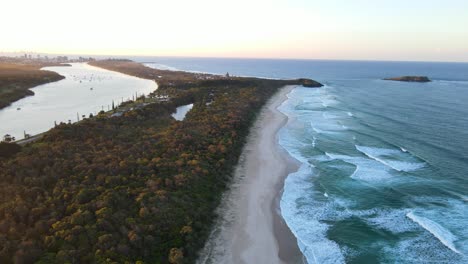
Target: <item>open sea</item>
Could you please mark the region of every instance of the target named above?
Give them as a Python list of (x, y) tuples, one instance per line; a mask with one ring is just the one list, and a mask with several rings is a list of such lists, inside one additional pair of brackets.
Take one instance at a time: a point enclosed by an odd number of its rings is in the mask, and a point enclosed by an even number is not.
[[(293, 90), (280, 108), (290, 119), (279, 135), (280, 144), (302, 164), (298, 172), (288, 175), (280, 205), (283, 217), (298, 240), (299, 247), (309, 263), (468, 263), (468, 63), (387, 62), (292, 60), (216, 59), (182, 58), (140, 58), (134, 58), (152, 67), (224, 74), (277, 78), (289, 78), (308, 77), (323, 83), (324, 87), (318, 89), (299, 87)], [(386, 81), (380, 79), (403, 75), (426, 75), (434, 81), (429, 83), (410, 83)]]

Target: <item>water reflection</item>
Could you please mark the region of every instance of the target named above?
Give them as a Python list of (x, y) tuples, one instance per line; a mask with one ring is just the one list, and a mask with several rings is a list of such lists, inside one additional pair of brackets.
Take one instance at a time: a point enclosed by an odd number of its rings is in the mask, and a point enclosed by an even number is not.
[(0, 111), (0, 136), (9, 134), (18, 140), (24, 138), (24, 130), (28, 134), (33, 135), (44, 132), (53, 127), (55, 122), (75, 122), (85, 116), (93, 115), (102, 110), (107, 110), (112, 107), (112, 102), (116, 105), (135, 96), (146, 95), (158, 88), (154, 81), (142, 79), (94, 67), (84, 63), (72, 63), (70, 67), (47, 67), (43, 69), (54, 71), (66, 77), (60, 81), (46, 84), (33, 88), (35, 95), (24, 98), (1, 110)]

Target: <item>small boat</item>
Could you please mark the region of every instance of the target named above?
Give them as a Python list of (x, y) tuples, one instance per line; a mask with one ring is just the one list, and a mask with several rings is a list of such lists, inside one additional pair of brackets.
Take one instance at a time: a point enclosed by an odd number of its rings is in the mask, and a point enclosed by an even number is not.
[(17, 110), (21, 110), (21, 108), (17, 108)]
[(90, 90), (93, 90), (93, 87), (91, 87)]

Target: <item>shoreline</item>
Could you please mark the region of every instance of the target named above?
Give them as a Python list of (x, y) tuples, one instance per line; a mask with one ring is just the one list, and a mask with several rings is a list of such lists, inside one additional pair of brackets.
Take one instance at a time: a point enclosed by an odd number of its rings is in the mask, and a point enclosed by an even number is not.
[(36, 94), (31, 89), (38, 87), (45, 84), (52, 83), (65, 79), (65, 77), (56, 72), (47, 70), (43, 70), (44, 67), (48, 67), (50, 65), (40, 63), (34, 64), (21, 64), (19, 61), (15, 62), (5, 62), (0, 60), (0, 111), (10, 106), (14, 103), (29, 96), (33, 96)]
[[(25, 125), (20, 132), (14, 130), (18, 130), (18, 126), (13, 127), (11, 130), (5, 130), (2, 134), (14, 136), (16, 139), (8, 142), (24, 145), (28, 143), (33, 142), (39, 139), (56, 126), (53, 124), (67, 123), (67, 119), (73, 123), (76, 123), (89, 118), (89, 113), (91, 113), (95, 116), (97, 116), (99, 112), (103, 111), (106, 113), (113, 113), (121, 109), (121, 104), (130, 102), (135, 103), (139, 100), (137, 97), (130, 99), (134, 95), (131, 90), (133, 87), (129, 86), (130, 88), (128, 92), (128, 99), (122, 102), (115, 100), (116, 106), (114, 110), (109, 109), (103, 110), (105, 105), (110, 106), (110, 101), (115, 102), (110, 97), (113, 94), (107, 92), (98, 96), (100, 98), (109, 97), (109, 102), (100, 106), (96, 105), (91, 111), (92, 104), (86, 104), (90, 107), (84, 118), (81, 112), (76, 118), (74, 111), (79, 111), (80, 106), (76, 106), (73, 108), (65, 109), (68, 114), (68, 118), (63, 118), (51, 119), (46, 122), (50, 125), (45, 125), (45, 123), (34, 126)], [(114, 75), (121, 75), (122, 78), (130, 78), (139, 79), (145, 82), (150, 80), (110, 70), (91, 65), (87, 62), (75, 62), (71, 64), (66, 64), (69, 66), (61, 66), (53, 65), (42, 67), (40, 71), (52, 72), (62, 77), (59, 81), (68, 81), (68, 83), (62, 84), (53, 84), (55, 85), (69, 88), (74, 85), (69, 83), (73, 80), (72, 73), (62, 72), (62, 68), (85, 67), (92, 69), (92, 74), (98, 74), (101, 72), (106, 71)], [(17, 110), (24, 110), (24, 105), (29, 108), (31, 104), (30, 101), (24, 101), (28, 97), (24, 97), (3, 108), (0, 107), (0, 115), (8, 111), (13, 111), (15, 115)], [(29, 89), (33, 92), (33, 96), (37, 96), (34, 92), (38, 93), (43, 87), (41, 86), (46, 86), (45, 89), (49, 87), (48, 85), (58, 81), (49, 81), (51, 82), (40, 84)], [(144, 95), (148, 96), (158, 90), (158, 83), (154, 80), (155, 89), (141, 92), (138, 96)], [(22, 137), (23, 131), (27, 131), (30, 137)], [(101, 86), (102, 84), (89, 83), (93, 86), (96, 85)], [(21, 108), (16, 109), (19, 103)], [(142, 84), (136, 87), (144, 87)], [(58, 107), (55, 101), (54, 107)], [(44, 120), (49, 119), (46, 115)], [(41, 95), (44, 96), (44, 94), (41, 90)], [(127, 98), (127, 96), (123, 96), (122, 98)], [(33, 129), (32, 133), (28, 132)], [(54, 66), (54, 70), (50, 68)], [(50, 105), (50, 102), (46, 103)], [(81, 108), (84, 103), (82, 103)]]
[(281, 180), (277, 182), (276, 189), (276, 197), (272, 202), (271, 207), (273, 218), (273, 230), (278, 243), (279, 244), (278, 253), (279, 258), (286, 263), (306, 263), (305, 258), (299, 248), (297, 239), (287, 225), (282, 215), (281, 216), (280, 202), (284, 189), (284, 182), (288, 175), (297, 171), (300, 167), (300, 163), (288, 154), (286, 150), (279, 144), (279, 130), (284, 127), (288, 121), (288, 117), (283, 113), (278, 110), (278, 107), (282, 105), (287, 99), (287, 95), (298, 86), (288, 86), (279, 92), (280, 98), (275, 102), (277, 104), (269, 106), (270, 110), (276, 115), (281, 116), (283, 120), (280, 126), (275, 133), (275, 146), (286, 166), (284, 172), (283, 170)]
[(252, 127), (247, 141), (236, 169), (235, 174), (229, 188), (224, 195), (220, 206), (217, 210), (219, 217), (205, 246), (201, 251), (198, 263), (303, 263), (303, 256), (298, 247), (297, 240), (286, 224), (280, 213), (279, 202), (281, 198), (285, 178), (300, 167), (278, 143), (278, 132), (286, 123), (288, 118), (277, 109), (287, 98), (287, 94), (297, 85), (288, 85), (280, 89), (266, 104)]

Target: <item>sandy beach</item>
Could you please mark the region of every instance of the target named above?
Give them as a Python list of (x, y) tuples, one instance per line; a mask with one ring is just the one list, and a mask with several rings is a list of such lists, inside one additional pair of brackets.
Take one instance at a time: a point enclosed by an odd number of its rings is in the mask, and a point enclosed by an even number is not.
[(302, 263), (302, 256), (297, 245), (296, 239), (292, 234), (280, 215), (279, 204), (285, 177), (290, 173), (297, 170), (298, 166), (278, 144), (277, 132), (287, 121), (287, 117), (276, 109), (287, 99), (287, 94), (296, 86), (285, 86), (265, 106), (250, 133), (248, 141), (242, 155), (230, 188), (225, 194), (221, 205), (218, 211), (220, 217), (205, 247), (202, 251), (198, 263)]

